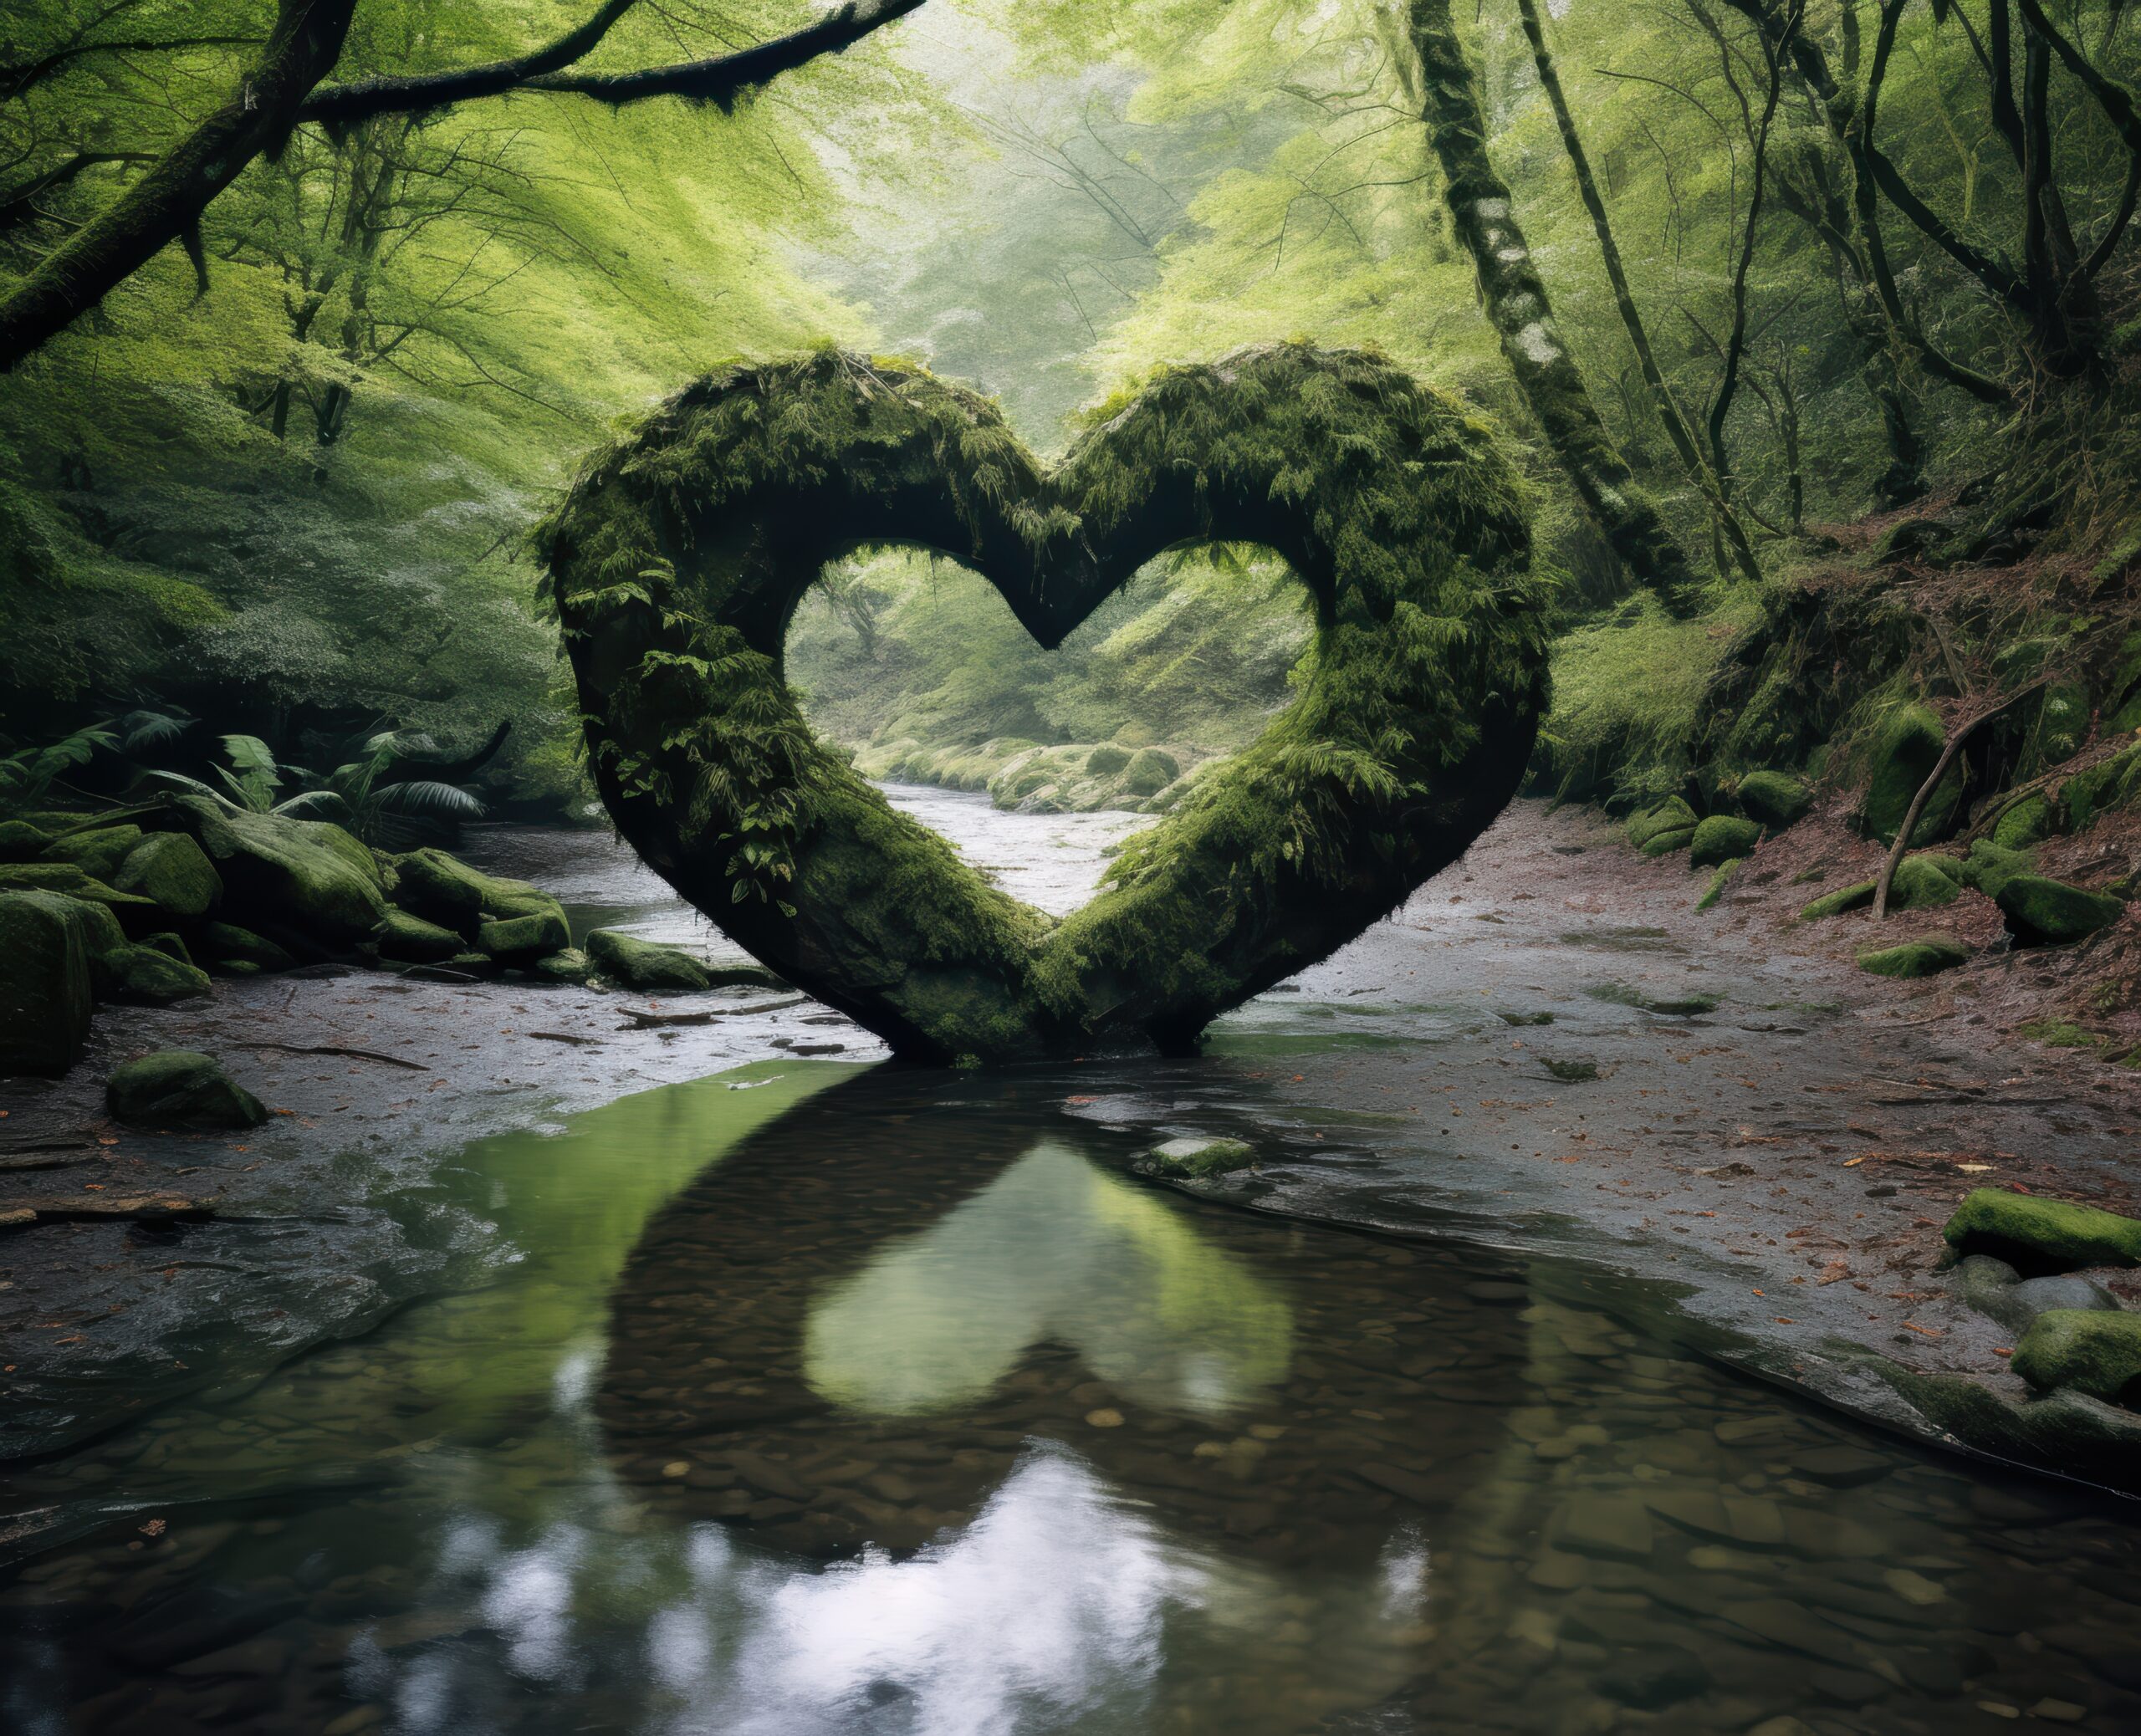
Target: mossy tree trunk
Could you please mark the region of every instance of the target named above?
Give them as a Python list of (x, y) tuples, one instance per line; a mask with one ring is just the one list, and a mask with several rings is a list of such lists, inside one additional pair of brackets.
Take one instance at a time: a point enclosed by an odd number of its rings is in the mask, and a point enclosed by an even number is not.
[(198, 226), (202, 212), (255, 159), (278, 148), (295, 122), (298, 108), (340, 59), (356, 0), (283, 0), (262, 55), (224, 103), (170, 151), (120, 197), (80, 227), (0, 303), (0, 371), (12, 367), (66, 327), (176, 239), (185, 241), (199, 261)]
[(358, 0), (278, 0), (274, 23), (258, 58), (224, 102), (165, 154), (126, 192), (79, 227), (0, 300), (0, 372), (7, 372), (79, 318), (176, 240), (187, 247), (204, 288), (207, 268), (198, 232), (203, 212), (256, 159), (277, 155), (296, 125), (312, 124), (344, 131), (375, 115), (430, 113), (460, 103), (522, 91), (585, 97), (613, 108), (667, 96), (729, 110), (738, 97), (825, 54), (835, 54), (924, 3), (926, 0), (849, 0), (789, 34), (727, 54), (626, 71), (589, 73), (574, 69), (637, 4), (639, 0), (606, 0), (580, 24), (529, 54), (478, 66), (412, 76), (368, 78), (320, 88), (340, 59)]
[(1517, 384), (1584, 506), (1629, 570), (1679, 613), (1692, 610), (1699, 580), (1646, 492), (1640, 488), (1602, 423), (1578, 365), (1558, 334), (1549, 298), (1515, 214), (1511, 194), (1486, 154), (1487, 130), (1474, 73), (1458, 35), (1448, 0), (1409, 0), (1409, 29), (1421, 64), (1423, 115), (1440, 166), (1458, 237), (1472, 257), (1481, 297)]
[(1689, 425), (1657, 363), (1645, 323), (1633, 294), (1607, 212), (1549, 49), (1536, 0), (1518, 0), (1521, 22), (1583, 202), (1589, 215), (1616, 304), (1659, 418), (1689, 478), (1708, 502), (1719, 536), (1744, 577), (1759, 583), (1762, 575), (1746, 531), (1726, 493), (1725, 477), (1704, 461)]

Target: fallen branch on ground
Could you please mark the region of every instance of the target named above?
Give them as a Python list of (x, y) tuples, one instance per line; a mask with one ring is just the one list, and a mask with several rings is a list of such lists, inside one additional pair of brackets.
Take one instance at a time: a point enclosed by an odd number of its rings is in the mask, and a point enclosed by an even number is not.
[(411, 1070), (432, 1071), (425, 1064), (368, 1049), (336, 1045), (294, 1045), (262, 1039), (247, 1039), (243, 1045), (255, 1049), (268, 1049), (297, 1054), (340, 1056), (373, 1061)]
[(799, 995), (788, 998), (733, 1008), (715, 1009), (685, 1014), (662, 1014), (626, 1010), (625, 1015), (629, 1023), (617, 1029), (630, 1030), (706, 1025), (720, 1019), (773, 1011), (804, 1003), (810, 997)]

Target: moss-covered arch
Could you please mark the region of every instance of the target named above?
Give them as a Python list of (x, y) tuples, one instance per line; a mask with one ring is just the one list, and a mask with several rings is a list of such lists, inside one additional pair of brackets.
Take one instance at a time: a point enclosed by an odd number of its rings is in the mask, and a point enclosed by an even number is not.
[[(1179, 1053), (1214, 1016), (1342, 946), (1464, 850), (1514, 794), (1547, 701), (1546, 628), (1518, 482), (1483, 426), (1378, 357), (1286, 344), (1166, 372), (1105, 415), (1053, 469), (1040, 466), (984, 398), (927, 375), (829, 350), (795, 361), (728, 367), (687, 388), (589, 467), (544, 534), (549, 583), (576, 676), (597, 784), (620, 828), (647, 862), (759, 959), (917, 1058), (1002, 1061), (1144, 1039)], [(1254, 744), (1117, 858), (1095, 901), (1060, 924), (995, 889), (929, 830), (899, 814), (806, 727), (783, 675), (782, 639), (795, 608), (828, 561), (864, 544), (915, 544), (962, 560), (996, 585), (1027, 630), (1052, 647), (1155, 554), (1201, 540), (1263, 543), (1286, 558), (1316, 599), (1317, 641), (1300, 696)]]

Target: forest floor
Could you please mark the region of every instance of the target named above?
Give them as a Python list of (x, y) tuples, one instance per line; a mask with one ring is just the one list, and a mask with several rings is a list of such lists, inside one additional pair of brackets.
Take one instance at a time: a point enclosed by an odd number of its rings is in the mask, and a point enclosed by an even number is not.
[[(2013, 1397), (2023, 1391), (1999, 1355), (2012, 1335), (1964, 1306), (1939, 1273), (1940, 1226), (1970, 1187), (2001, 1184), (2133, 1210), (2129, 1161), (2141, 1124), (2141, 1073), (2019, 1037), (2018, 1028), (2123, 957), (2131, 917), (2090, 946), (2052, 953), (1990, 952), (1944, 978), (1900, 983), (1855, 968), (1875, 928), (1864, 913), (1802, 925), (1795, 912), (1819, 886), (1792, 883), (1818, 859), (1831, 888), (1872, 874), (1875, 852), (1819, 815), (1759, 850), (1711, 911), (1694, 911), (1709, 874), (1633, 851), (1600, 814), (1517, 803), (1461, 862), (1345, 952), (1222, 1022), (1201, 1061), (1094, 1060), (1065, 1108), (1133, 1136), (1224, 1131), (1259, 1149), (1244, 1204), (1405, 1233), (1454, 1234), (1672, 1282), (1679, 1315), (1730, 1340), (1741, 1364), (1892, 1422), (1893, 1407), (1832, 1352), (1863, 1345), (1913, 1371), (1963, 1373)], [(366, 1326), (411, 1295), (482, 1281), (506, 1250), (455, 1177), (467, 1141), (737, 1065), (840, 1044), (842, 1059), (882, 1057), (874, 1039), (809, 1003), (757, 989), (693, 997), (667, 1009), (720, 1012), (706, 1024), (631, 1029), (645, 998), (509, 983), (455, 988), (360, 975), (220, 984), (212, 1003), (100, 1014), (89, 1059), (61, 1082), (11, 1082), (0, 1105), (0, 1202), (68, 1206), (158, 1192), (215, 1201), (214, 1223), (161, 1228), (89, 1218), (8, 1232), (0, 1244), (0, 1340), (7, 1348), (0, 1455), (50, 1450), (157, 1402)], [(100, 1082), (127, 1054), (174, 1045), (214, 1052), (278, 1114), (253, 1136), (176, 1137), (122, 1130), (105, 1121)], [(1948, 909), (1890, 917), (1882, 943), (1937, 931), (1990, 944), (1999, 923), (1990, 903), (1969, 892)]]

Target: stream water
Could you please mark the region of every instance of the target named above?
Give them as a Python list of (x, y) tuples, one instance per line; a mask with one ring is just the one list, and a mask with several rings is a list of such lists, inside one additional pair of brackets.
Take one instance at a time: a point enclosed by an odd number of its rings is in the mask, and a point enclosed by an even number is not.
[[(1662, 1294), (1566, 1264), (1290, 1225), (1159, 1191), (1124, 1175), (1128, 1139), (1065, 1108), (1145, 1084), (1134, 1062), (989, 1078), (774, 1059), (442, 1153), (436, 1183), (492, 1223), (514, 1257), (496, 1283), (407, 1307), (366, 1335), (194, 1398), (0, 1482), (0, 1728), (26, 1732), (733, 1733), (1004, 1736), (1021, 1733), (1762, 1730), (1765, 1733), (2141, 1727), (2141, 1541), (2127, 1505), (2075, 1488), (1987, 1476), (1724, 1372), (1685, 1350)], [(1033, 863), (1021, 895), (1060, 908), (1081, 896), (1122, 817), (1015, 822), (933, 792), (906, 798), (985, 859)], [(560, 860), (516, 860), (604, 919), (682, 935), (689, 922), (630, 862), (556, 845)]]

